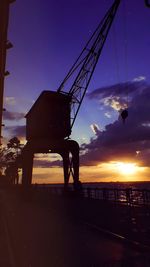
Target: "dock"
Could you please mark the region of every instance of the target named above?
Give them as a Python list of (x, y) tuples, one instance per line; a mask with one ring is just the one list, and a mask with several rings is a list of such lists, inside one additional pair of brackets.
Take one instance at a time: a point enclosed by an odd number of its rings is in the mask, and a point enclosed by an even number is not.
[(136, 228), (134, 217), (132, 215), (129, 223), (129, 215), (127, 216), (131, 211), (128, 206), (122, 206), (97, 200), (85, 198), (73, 193), (63, 194), (56, 194), (50, 193), (50, 190), (33, 188), (29, 190), (24, 190), (19, 187), (13, 187), (9, 188), (1, 188), (0, 193), (0, 208), (1, 212), (0, 229), (1, 236), (0, 247), (0, 266), (5, 267), (101, 267), (113, 267), (128, 266), (145, 267), (150, 265), (150, 246), (149, 239), (135, 239), (138, 234), (135, 230)]

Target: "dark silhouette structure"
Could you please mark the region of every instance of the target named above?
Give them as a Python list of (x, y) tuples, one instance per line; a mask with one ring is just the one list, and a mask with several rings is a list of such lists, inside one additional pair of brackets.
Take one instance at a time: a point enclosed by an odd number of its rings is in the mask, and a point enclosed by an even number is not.
[(17, 165), (15, 162), (11, 162), (6, 168), (5, 171), (5, 175), (10, 185), (11, 184), (18, 184), (19, 180), (18, 166)]
[(125, 121), (128, 116), (128, 111), (129, 110), (125, 109), (121, 112), (121, 116), (122, 118), (124, 124), (125, 122)]
[(67, 185), (69, 180), (70, 172), (70, 159), (69, 154), (73, 155), (72, 156), (72, 164), (74, 172), (72, 172), (74, 179), (75, 185), (77, 186), (79, 179), (79, 148), (78, 143), (74, 141), (69, 139), (64, 139), (71, 134), (70, 115), (70, 110), (71, 98), (63, 94), (50, 91), (43, 91), (31, 109), (26, 116), (27, 121), (26, 132), (28, 142), (24, 149), (23, 153), (24, 157), (23, 166), (23, 183), (27, 184), (31, 184), (33, 159), (34, 153), (57, 153), (61, 155), (63, 159), (64, 165), (64, 175), (65, 185)]
[(9, 71), (5, 71), (6, 59), (6, 50), (12, 47), (12, 45), (7, 39), (8, 24), (9, 18), (9, 5), (15, 1), (13, 0), (1, 0), (0, 3), (0, 145), (1, 143), (1, 129), (3, 125), (2, 124), (3, 103), (4, 82), (4, 80), (5, 76), (9, 75)]
[(145, 0), (145, 2), (146, 6), (150, 8), (150, 1), (149, 0)]
[(69, 139), (70, 134), (85, 94), (102, 51), (105, 42), (120, 2), (120, 0), (115, 0), (113, 4), (104, 17), (96, 29), (72, 67), (56, 92), (50, 91), (43, 91), (26, 116), (27, 122), (26, 131), (27, 143), (22, 151), (23, 165), (23, 172), (22, 183), (25, 185), (30, 185), (32, 181), (32, 176), (33, 158), (35, 153), (57, 153), (61, 155), (63, 159), (64, 175), (64, 182), (66, 187), (68, 184), (70, 175), (74, 176), (73, 177), (75, 189), (79, 189), (81, 185), (79, 181), (79, 146), (77, 142)]

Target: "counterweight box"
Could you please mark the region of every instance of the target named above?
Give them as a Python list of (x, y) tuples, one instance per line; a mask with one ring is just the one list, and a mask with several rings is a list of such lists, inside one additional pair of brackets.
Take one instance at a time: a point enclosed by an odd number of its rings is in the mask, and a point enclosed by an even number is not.
[(26, 136), (27, 140), (39, 139), (43, 139), (47, 138), (52, 139), (61, 139), (67, 137), (71, 134), (70, 115), (70, 107), (71, 99), (67, 94), (59, 93), (52, 91), (43, 91), (25, 117), (26, 117)]

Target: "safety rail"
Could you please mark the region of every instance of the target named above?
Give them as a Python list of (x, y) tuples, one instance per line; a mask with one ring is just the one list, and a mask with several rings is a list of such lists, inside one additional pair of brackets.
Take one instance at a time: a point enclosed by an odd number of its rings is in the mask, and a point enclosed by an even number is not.
[(45, 192), (54, 194), (61, 195), (65, 193), (68, 194), (72, 193), (81, 197), (84, 197), (90, 199), (95, 199), (104, 201), (108, 201), (130, 205), (150, 205), (150, 190), (146, 189), (142, 189), (124, 188), (126, 189), (115, 188), (109, 189), (111, 188), (101, 188), (83, 187), (81, 191), (76, 193), (71, 187), (67, 191), (61, 186), (60, 186), (59, 186), (38, 185), (38, 186), (33, 186), (34, 188), (36, 187), (38, 190), (43, 191), (44, 190)]
[(106, 201), (110, 201), (127, 204), (130, 205), (150, 205), (150, 190), (144, 189), (136, 189), (128, 188), (122, 189), (114, 188), (110, 189), (106, 188), (91, 188), (87, 187), (89, 188), (83, 188), (83, 196), (89, 198), (93, 199), (97, 199)]

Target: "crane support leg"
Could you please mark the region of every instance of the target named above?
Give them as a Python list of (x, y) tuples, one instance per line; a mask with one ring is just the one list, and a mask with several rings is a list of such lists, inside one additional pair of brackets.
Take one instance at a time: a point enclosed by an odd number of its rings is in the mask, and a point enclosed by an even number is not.
[(63, 159), (64, 177), (64, 184), (66, 188), (68, 185), (70, 176), (72, 175), (74, 183), (74, 188), (77, 189), (78, 189), (80, 183), (79, 180), (79, 146), (77, 142), (73, 140), (64, 140), (65, 147), (63, 151), (60, 153)]
[(81, 188), (81, 184), (79, 181), (79, 146), (77, 142), (69, 139), (70, 140), (53, 140), (53, 142), (49, 140), (39, 140), (28, 142), (27, 143), (24, 148), (22, 152), (22, 183), (24, 186), (29, 185), (32, 183), (32, 175), (33, 163), (34, 153), (57, 153), (61, 155), (63, 159), (64, 179), (64, 184), (66, 188), (68, 185), (70, 176), (73, 176), (74, 186), (75, 189), (79, 189)]
[(70, 162), (70, 171), (72, 172), (73, 176), (74, 184), (78, 184), (79, 180), (79, 146), (77, 142), (73, 140), (69, 140), (70, 142), (70, 150), (72, 157), (71, 161)]
[(69, 173), (69, 159), (70, 161), (69, 156), (69, 151), (65, 151), (59, 154), (61, 155), (63, 159), (63, 163), (64, 177), (64, 184), (65, 188), (68, 186), (70, 174)]

